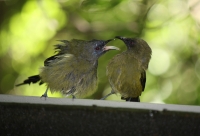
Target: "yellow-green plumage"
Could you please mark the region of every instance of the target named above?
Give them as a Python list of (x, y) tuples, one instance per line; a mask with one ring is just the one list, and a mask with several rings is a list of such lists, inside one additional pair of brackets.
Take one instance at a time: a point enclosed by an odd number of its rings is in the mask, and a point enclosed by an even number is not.
[(74, 55), (69, 54), (62, 58), (62, 60), (52, 64), (50, 66), (41, 68), (41, 71), (39, 75), (41, 76), (42, 81), (46, 82), (48, 87), (49, 87), (52, 92), (57, 91), (59, 91), (66, 95), (72, 94), (77, 96), (78, 97), (82, 95), (86, 95), (93, 92), (96, 89), (97, 85), (97, 63), (95, 62), (90, 62), (82, 58), (75, 57)]
[(122, 97), (126, 98), (129, 97), (135, 97), (140, 96), (143, 90), (142, 90), (143, 88), (140, 81), (142, 69), (141, 63), (138, 62), (139, 60), (133, 56), (131, 51), (127, 51), (125, 52), (124, 52), (115, 56), (109, 63), (107, 67), (107, 76), (109, 80), (111, 87), (115, 93), (120, 93)]
[[(65, 44), (64, 46), (60, 45), (59, 56), (58, 54), (57, 59), (55, 59), (48, 64), (48, 66), (44, 66), (41, 70), (40, 75), (42, 81), (47, 83), (47, 86), (50, 88), (51, 92), (59, 91), (65, 95), (72, 95), (78, 97), (87, 95), (92, 93), (96, 90), (97, 84), (97, 73), (98, 59), (102, 54), (106, 52), (103, 48), (105, 47), (105, 44), (112, 40), (105, 41), (101, 40), (97, 40), (87, 41), (73, 39), (71, 42), (67, 42), (67, 47)], [(95, 49), (98, 48), (98, 50)]]
[(47, 87), (46, 92), (41, 97), (47, 97), (47, 93), (48, 87), (52, 93), (53, 92), (58, 91), (65, 95), (70, 95), (78, 97), (83, 96), (90, 94), (94, 92), (97, 86), (97, 76), (98, 58), (106, 52), (113, 49), (119, 49), (113, 46), (106, 46), (107, 43), (113, 39), (105, 41), (103, 40), (95, 40), (87, 41), (74, 39), (70, 41), (65, 40), (61, 40), (62, 44), (59, 44), (55, 47), (57, 54), (48, 58), (44, 62), (44, 66), (40, 70), (39, 75), (32, 76), (27, 79), (22, 83), (15, 86), (25, 85), (24, 84), (36, 83), (40, 80), (40, 84), (46, 83)]
[(127, 50), (117, 55), (111, 59), (107, 66), (107, 76), (112, 89), (111, 93), (102, 98), (103, 99), (107, 98), (110, 95), (114, 93), (120, 93), (122, 99), (124, 99), (128, 101), (135, 101), (140, 102), (139, 97), (144, 90), (146, 81), (146, 74), (145, 70), (149, 67), (148, 66), (151, 56), (151, 49), (147, 43), (143, 40), (138, 38), (129, 38), (121, 37), (117, 36), (116, 38), (121, 39), (126, 45), (127, 46)]

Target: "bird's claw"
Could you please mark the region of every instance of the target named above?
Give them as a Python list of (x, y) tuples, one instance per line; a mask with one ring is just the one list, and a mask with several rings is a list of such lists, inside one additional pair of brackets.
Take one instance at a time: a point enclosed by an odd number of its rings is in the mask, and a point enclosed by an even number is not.
[(47, 94), (43, 94), (40, 98), (43, 98), (44, 97), (46, 101), (47, 96), (48, 98)]

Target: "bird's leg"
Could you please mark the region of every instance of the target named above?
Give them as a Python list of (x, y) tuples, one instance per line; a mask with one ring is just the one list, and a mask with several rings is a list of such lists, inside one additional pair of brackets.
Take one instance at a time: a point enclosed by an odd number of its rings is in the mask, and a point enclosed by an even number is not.
[(74, 94), (75, 90), (76, 92), (76, 88), (73, 86), (68, 93), (72, 95), (72, 100), (76, 99), (75, 95)]
[(125, 100), (128, 102), (130, 102), (131, 101), (131, 97), (129, 97), (129, 98)]
[(75, 95), (74, 94), (70, 94), (72, 95), (72, 100), (76, 99)]
[(113, 94), (114, 94), (116, 93), (112, 90), (110, 93), (100, 99), (100, 100), (104, 100), (108, 97)]
[(40, 98), (44, 97), (45, 99), (45, 101), (48, 96), (47, 93), (49, 88), (48, 86), (45, 92)]

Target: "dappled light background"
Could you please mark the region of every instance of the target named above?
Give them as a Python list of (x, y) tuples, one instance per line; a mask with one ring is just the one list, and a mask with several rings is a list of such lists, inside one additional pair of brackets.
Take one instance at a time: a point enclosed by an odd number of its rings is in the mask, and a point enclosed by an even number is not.
[[(77, 0), (0, 0), (0, 79), (0, 93), (5, 94), (35, 96), (41, 96), (46, 89), (45, 85), (39, 86), (38, 84), (21, 86), (16, 88), (14, 85), (21, 82), (29, 76), (38, 74), (39, 68), (43, 66), (43, 61), (48, 57), (54, 54), (54, 46), (59, 40), (84, 39), (82, 40), (101, 39), (106, 40), (117, 36), (136, 37), (140, 37), (147, 41), (153, 52), (147, 73), (147, 81), (145, 91), (142, 93), (141, 100), (143, 102), (179, 104), (200, 105), (200, 0), (168, 0), (168, 1), (154, 0)], [(119, 51), (111, 51), (100, 58), (99, 61), (98, 73), (99, 81), (98, 88), (92, 96), (86, 97), (89, 99), (99, 99), (103, 96), (111, 91), (106, 75), (106, 65), (112, 57), (126, 49), (124, 43), (118, 40), (109, 43), (109, 45), (114, 45), (122, 49)], [(108, 100), (120, 101), (120, 95), (111, 95)], [(49, 92), (48, 97), (64, 97), (58, 93), (52, 94)]]

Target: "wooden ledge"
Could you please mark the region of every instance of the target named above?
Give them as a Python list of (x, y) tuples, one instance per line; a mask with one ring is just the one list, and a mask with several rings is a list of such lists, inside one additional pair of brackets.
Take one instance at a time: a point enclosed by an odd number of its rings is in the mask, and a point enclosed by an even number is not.
[(120, 135), (124, 135), (129, 136), (138, 135), (200, 135), (200, 107), (198, 106), (177, 105), (167, 104), (138, 103), (128, 102), (118, 102), (114, 101), (81, 99), (55, 98), (48, 98), (46, 99), (38, 97), (17, 96), (9, 95), (0, 95), (0, 132), (4, 135), (54, 135), (82, 135), (80, 136), (97, 135), (103, 136), (107, 135), (111, 136)]

